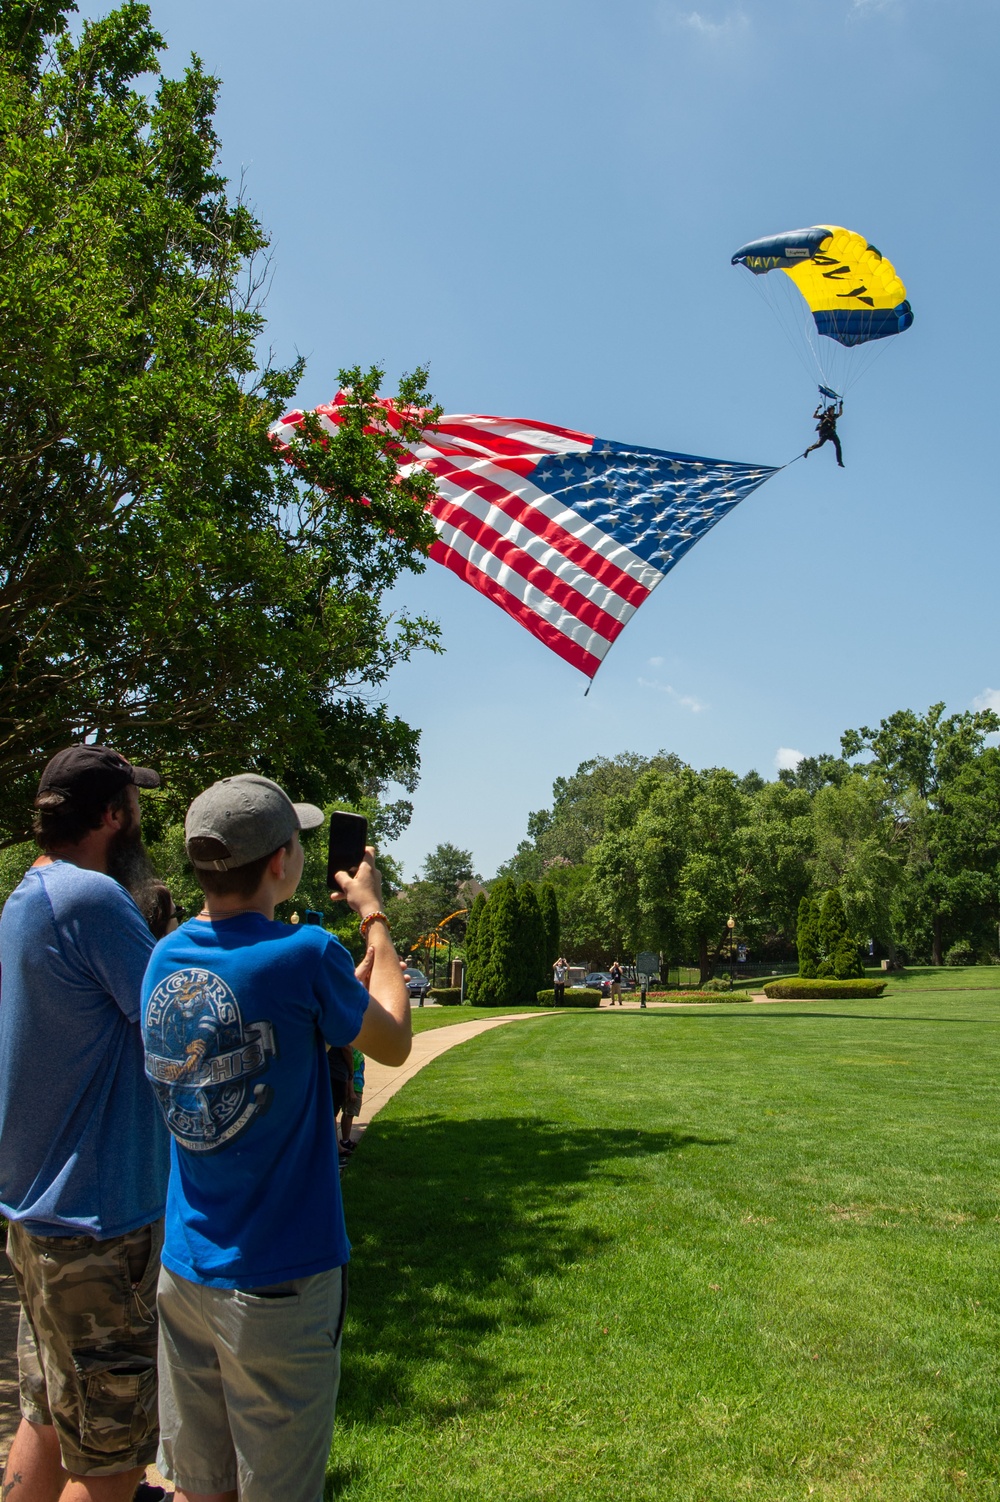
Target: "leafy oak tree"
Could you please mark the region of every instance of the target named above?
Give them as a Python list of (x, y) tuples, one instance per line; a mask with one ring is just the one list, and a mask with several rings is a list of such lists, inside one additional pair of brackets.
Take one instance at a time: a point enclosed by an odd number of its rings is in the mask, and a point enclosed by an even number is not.
[[(161, 822), (212, 777), (248, 767), (276, 776), (299, 798), (356, 800), (394, 778), (412, 784), (417, 765), (417, 734), (377, 700), (392, 665), (437, 639), (431, 622), (387, 616), (381, 598), (403, 569), (420, 570), (432, 533), (425, 510), (430, 478), (398, 475), (399, 434), (387, 430), (378, 401), (382, 371), (342, 370), (352, 395), (336, 434), (307, 422), (284, 463), (267, 434), (291, 400), (303, 367), (257, 366), (268, 238), (243, 197), (220, 175), (214, 117), (218, 84), (194, 57), (179, 79), (157, 78), (162, 44), (146, 5), (130, 0), (70, 36), (71, 0), (5, 0), (0, 9), (0, 626), (0, 841), (22, 840), (40, 764), (61, 744), (93, 736), (162, 769), (168, 789)], [(402, 381), (397, 398), (407, 409), (432, 407), (423, 370)]]
[(905, 879), (896, 898), (897, 928), (903, 932), (911, 949), (929, 948), (931, 964), (942, 965), (947, 946), (961, 934), (970, 895), (969, 864), (974, 863), (979, 842), (973, 822), (952, 820), (957, 791), (983, 754), (986, 736), (1000, 729), (1000, 716), (991, 710), (967, 711), (945, 717), (943, 703), (936, 703), (922, 717), (909, 710), (898, 711), (881, 720), (876, 730), (868, 727), (847, 731), (842, 738), (843, 755), (853, 758), (870, 752), (871, 759), (866, 765), (883, 779), (893, 804), (895, 821), (906, 845)]

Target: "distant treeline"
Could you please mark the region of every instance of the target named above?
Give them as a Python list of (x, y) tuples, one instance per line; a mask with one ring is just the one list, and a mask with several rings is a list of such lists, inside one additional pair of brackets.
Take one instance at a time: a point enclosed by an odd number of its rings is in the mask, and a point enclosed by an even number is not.
[(850, 933), (861, 950), (904, 961), (936, 964), (987, 962), (997, 957), (1000, 914), (1000, 749), (986, 742), (1000, 722), (990, 709), (950, 715), (937, 703), (921, 716), (907, 709), (842, 736), (840, 754), (808, 757), (770, 783), (754, 771), (742, 777), (724, 768), (696, 770), (664, 751), (649, 758), (630, 753), (583, 762), (573, 776), (555, 781), (552, 806), (529, 816), (527, 836), (500, 875), (554, 885), (559, 903), (562, 948), (596, 965), (649, 948), (674, 961), (698, 964), (703, 975), (730, 950), (729, 917), (735, 918), (734, 938), (756, 959), (793, 957), (800, 901), (839, 888)]

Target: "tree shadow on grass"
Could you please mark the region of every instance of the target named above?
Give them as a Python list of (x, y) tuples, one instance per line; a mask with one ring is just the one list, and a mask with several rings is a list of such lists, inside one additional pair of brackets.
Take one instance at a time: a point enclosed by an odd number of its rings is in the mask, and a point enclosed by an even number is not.
[(344, 1178), (345, 1208), (353, 1243), (350, 1310), (346, 1330), (339, 1418), (346, 1423), (384, 1421), (395, 1413), (438, 1421), (497, 1405), (520, 1379), (497, 1355), (490, 1336), (509, 1326), (544, 1328), (551, 1310), (536, 1289), (539, 1280), (584, 1268), (613, 1237), (571, 1214), (589, 1184), (628, 1182), (627, 1163), (638, 1158), (727, 1145), (727, 1139), (710, 1140), (661, 1130), (608, 1134), (596, 1129), (569, 1128), (538, 1118), (449, 1119), (429, 1115), (414, 1121), (381, 1121), (365, 1138)]

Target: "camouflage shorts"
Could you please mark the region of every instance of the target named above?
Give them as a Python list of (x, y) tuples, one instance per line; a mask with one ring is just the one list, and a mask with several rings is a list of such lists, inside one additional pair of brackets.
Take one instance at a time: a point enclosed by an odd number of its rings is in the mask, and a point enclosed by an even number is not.
[(32, 1235), (16, 1222), (10, 1222), (7, 1248), (21, 1303), (18, 1348), (21, 1413), (29, 1422), (56, 1427), (63, 1466), (72, 1475), (112, 1475), (154, 1461), (158, 1436), (156, 1358), (157, 1339), (156, 1288), (163, 1234), (162, 1221), (105, 1241), (88, 1236), (46, 1237)]

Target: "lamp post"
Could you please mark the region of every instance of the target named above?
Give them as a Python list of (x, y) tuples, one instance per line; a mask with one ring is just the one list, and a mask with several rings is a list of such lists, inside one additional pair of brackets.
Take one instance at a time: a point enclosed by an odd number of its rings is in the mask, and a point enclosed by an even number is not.
[(735, 918), (731, 915), (727, 920), (727, 926), (729, 931), (730, 949), (730, 990), (733, 991), (734, 979), (734, 942)]

